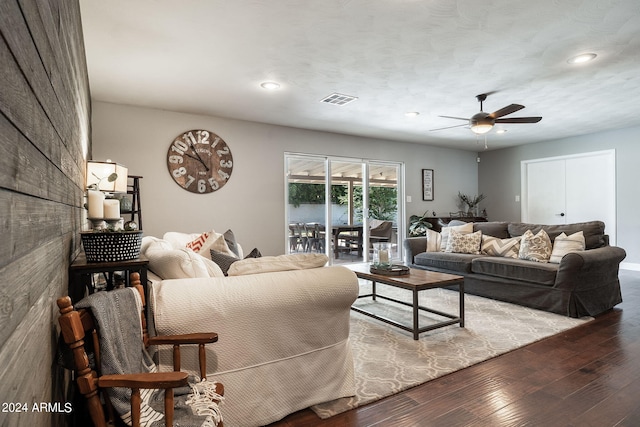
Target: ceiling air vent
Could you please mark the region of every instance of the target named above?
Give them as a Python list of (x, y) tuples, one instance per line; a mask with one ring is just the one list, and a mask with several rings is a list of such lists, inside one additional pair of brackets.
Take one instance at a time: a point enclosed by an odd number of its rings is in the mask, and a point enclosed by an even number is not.
[(336, 93), (334, 93), (322, 99), (321, 102), (334, 105), (342, 106), (352, 102), (358, 99), (358, 97), (347, 95)]

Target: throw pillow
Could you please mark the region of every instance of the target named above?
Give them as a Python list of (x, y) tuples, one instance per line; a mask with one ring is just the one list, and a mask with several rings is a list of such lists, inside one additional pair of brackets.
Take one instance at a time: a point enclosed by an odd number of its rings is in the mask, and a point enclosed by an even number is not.
[[(211, 249), (210, 252), (211, 259), (221, 270), (224, 276), (228, 276), (228, 271), (232, 264), (241, 260), (240, 258), (224, 253)], [(260, 252), (256, 247), (244, 258), (246, 259), (255, 258), (259, 258), (262, 256)]]
[(150, 247), (145, 254), (149, 261), (149, 269), (161, 278), (166, 279), (198, 278), (217, 277), (223, 276), (222, 271), (212, 262), (190, 250), (185, 248), (181, 249), (174, 249), (156, 248)]
[(481, 231), (465, 234), (460, 233), (455, 230), (451, 230), (447, 243), (447, 246), (445, 252), (452, 253), (475, 254), (479, 254), (481, 245), (482, 235)]
[(441, 233), (434, 231), (430, 229), (426, 229), (426, 235), (427, 239), (426, 250), (428, 252), (441, 252)]
[(522, 236), (518, 259), (534, 261), (544, 263), (548, 263), (552, 249), (552, 245), (548, 235), (542, 228), (535, 236), (532, 231), (528, 229)]
[(210, 254), (211, 260), (219, 266), (225, 276), (228, 276), (228, 271), (232, 264), (240, 260), (239, 258), (211, 249)]
[(520, 237), (517, 237), (501, 239), (493, 236), (483, 235), (482, 240), (481, 252), (485, 255), (512, 258), (518, 258), (520, 246)]
[(440, 233), (441, 235), (441, 251), (446, 251), (449, 236), (451, 231), (454, 230), (460, 233), (464, 234), (468, 234), (473, 232), (473, 223), (467, 223), (457, 226), (453, 226), (443, 227)]
[(239, 247), (237, 243), (233, 232), (229, 228), (223, 235), (229, 249), (232, 252), (239, 258), (243, 257), (239, 250)]
[(225, 254), (229, 256), (236, 257), (236, 254), (231, 250), (226, 242), (224, 235), (211, 232), (204, 240), (204, 241), (200, 246), (199, 250), (195, 250), (193, 251), (210, 260), (210, 252), (212, 249), (218, 252)]
[(206, 232), (200, 235), (194, 240), (191, 241), (186, 244), (186, 248), (190, 249), (197, 253), (200, 252), (203, 245), (212, 233)]
[(580, 231), (568, 236), (563, 232), (554, 240), (553, 247), (549, 262), (554, 263), (560, 263), (563, 256), (570, 252), (585, 251), (585, 239), (583, 231)]

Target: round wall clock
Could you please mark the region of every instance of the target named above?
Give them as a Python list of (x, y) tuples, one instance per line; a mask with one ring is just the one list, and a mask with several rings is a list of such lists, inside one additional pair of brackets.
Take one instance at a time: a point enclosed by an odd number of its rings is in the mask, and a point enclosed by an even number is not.
[(185, 190), (198, 194), (210, 193), (220, 189), (226, 184), (230, 177), (233, 169), (233, 158), (229, 147), (224, 140), (214, 133), (207, 130), (191, 130), (175, 137), (167, 152), (167, 164), (169, 172), (176, 183)]

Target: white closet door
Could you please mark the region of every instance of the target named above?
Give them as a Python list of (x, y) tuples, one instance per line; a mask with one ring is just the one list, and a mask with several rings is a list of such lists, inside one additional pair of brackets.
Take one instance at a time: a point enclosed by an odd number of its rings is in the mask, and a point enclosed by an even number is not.
[(600, 220), (606, 224), (605, 233), (609, 234), (611, 245), (616, 243), (616, 219), (615, 150), (602, 151), (577, 155), (527, 161), (522, 161), (522, 222), (553, 224), (571, 223)]
[(523, 180), (524, 185), (523, 198), (523, 222), (542, 224), (561, 224), (565, 222), (566, 211), (565, 198), (565, 160), (556, 160), (554, 161), (537, 161), (527, 163), (525, 171), (526, 175)]

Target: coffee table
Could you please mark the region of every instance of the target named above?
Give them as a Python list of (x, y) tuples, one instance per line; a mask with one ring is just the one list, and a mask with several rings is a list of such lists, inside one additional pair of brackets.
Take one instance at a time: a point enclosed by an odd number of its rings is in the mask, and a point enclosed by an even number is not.
[[(359, 307), (351, 306), (352, 310), (392, 325), (407, 331), (412, 332), (414, 340), (418, 340), (420, 333), (450, 325), (459, 323), (460, 327), (464, 327), (464, 277), (450, 274), (411, 268), (408, 275), (387, 275), (370, 273), (370, 264), (354, 264), (345, 266), (354, 271), (358, 278), (372, 281), (372, 294), (358, 295), (358, 298), (372, 297), (373, 301), (380, 298), (411, 307), (413, 311), (413, 326), (407, 326), (396, 321), (365, 310)], [(418, 300), (419, 291), (430, 289), (447, 287), (457, 284), (459, 292), (459, 314), (455, 315), (446, 313), (419, 305)], [(376, 288), (376, 282), (412, 291), (412, 303), (395, 299), (378, 294)], [(419, 310), (435, 314), (450, 319), (419, 328)]]

